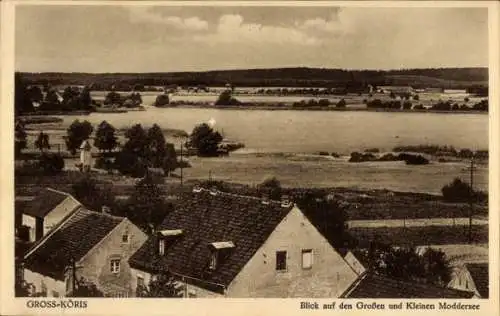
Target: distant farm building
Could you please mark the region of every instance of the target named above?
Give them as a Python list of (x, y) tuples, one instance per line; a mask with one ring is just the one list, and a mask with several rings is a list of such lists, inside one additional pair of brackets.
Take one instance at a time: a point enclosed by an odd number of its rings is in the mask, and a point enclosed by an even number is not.
[(415, 91), (412, 87), (408, 86), (380, 86), (377, 88), (377, 92), (385, 93), (404, 94), (413, 94)]

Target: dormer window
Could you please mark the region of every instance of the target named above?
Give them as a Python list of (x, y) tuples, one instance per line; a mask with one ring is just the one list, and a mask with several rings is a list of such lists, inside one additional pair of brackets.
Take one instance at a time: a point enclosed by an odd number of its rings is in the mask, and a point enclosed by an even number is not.
[(158, 254), (161, 256), (165, 255), (166, 249), (175, 239), (182, 235), (183, 231), (180, 229), (176, 229), (174, 230), (162, 230), (158, 232)]
[(164, 255), (165, 253), (165, 241), (164, 239), (160, 239), (158, 244), (159, 248), (158, 251), (159, 255)]
[(216, 270), (218, 265), (219, 265), (221, 260), (225, 258), (228, 254), (229, 251), (235, 247), (234, 243), (231, 241), (224, 241), (220, 242), (214, 242), (210, 244), (211, 251), (211, 255), (209, 264), (208, 268), (211, 270)]

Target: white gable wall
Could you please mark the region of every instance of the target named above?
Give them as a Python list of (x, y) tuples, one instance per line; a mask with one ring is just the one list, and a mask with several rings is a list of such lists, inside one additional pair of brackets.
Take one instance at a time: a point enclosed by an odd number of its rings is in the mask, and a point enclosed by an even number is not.
[[(244, 267), (228, 287), (227, 297), (338, 297), (359, 277), (354, 271), (319, 232), (298, 208), (294, 207), (278, 226), (268, 239)], [(276, 251), (287, 250), (287, 271), (276, 271)], [(313, 249), (313, 263), (312, 268), (306, 270), (302, 268), (302, 252), (306, 249)]]
[(44, 230), (43, 235), (45, 235), (56, 225), (61, 222), (61, 220), (71, 212), (75, 210), (81, 204), (71, 197), (67, 197), (58, 205), (45, 216), (44, 221)]
[(24, 272), (24, 280), (32, 286), (31, 291), (33, 291), (32, 295), (33, 294), (41, 292), (44, 284), (47, 291), (46, 296), (49, 297), (54, 297), (56, 293), (60, 297), (64, 297), (66, 294), (66, 286), (64, 281), (57, 280), (47, 276), (32, 271), (28, 269), (24, 269), (23, 274)]

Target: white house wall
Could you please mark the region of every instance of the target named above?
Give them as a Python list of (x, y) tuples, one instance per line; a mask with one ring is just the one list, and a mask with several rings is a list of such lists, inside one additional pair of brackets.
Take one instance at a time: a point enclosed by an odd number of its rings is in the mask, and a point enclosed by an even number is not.
[(68, 197), (65, 199), (44, 217), (44, 230), (43, 235), (45, 235), (56, 225), (61, 222), (62, 219), (71, 212), (75, 210), (80, 204), (76, 200), (71, 197)]
[[(268, 239), (245, 266), (229, 286), (227, 292), (227, 297), (338, 297), (355, 281), (358, 276), (354, 271), (318, 231), (298, 208), (294, 207), (278, 226)], [(276, 252), (280, 250), (287, 250), (287, 271), (276, 271)], [(306, 270), (302, 269), (302, 253), (303, 249), (313, 249), (313, 264), (311, 269)]]
[(36, 237), (36, 220), (35, 218), (25, 214), (23, 214), (22, 217), (22, 225), (30, 227), (29, 228), (29, 236), (30, 242), (31, 242), (35, 241)]
[(24, 269), (24, 280), (28, 283), (34, 284), (36, 292), (41, 292), (42, 288), (42, 283), (44, 283), (46, 287), (47, 291), (47, 297), (54, 297), (54, 292), (58, 293), (60, 297), (64, 297), (66, 293), (66, 286), (64, 281), (57, 280), (52, 278), (32, 271), (28, 269)]

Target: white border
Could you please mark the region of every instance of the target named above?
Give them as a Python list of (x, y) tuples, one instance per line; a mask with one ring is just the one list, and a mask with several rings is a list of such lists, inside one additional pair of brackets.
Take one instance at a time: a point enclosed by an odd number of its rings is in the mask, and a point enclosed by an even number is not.
[[(4, 175), (1, 179), (0, 201), (2, 201), (0, 226), (5, 244), (1, 249), (0, 281), (1, 286), (0, 315), (23, 314), (82, 314), (133, 315), (146, 313), (153, 315), (196, 315), (203, 314), (230, 315), (280, 314), (287, 315), (312, 314), (331, 314), (337, 312), (325, 310), (311, 311), (299, 309), (301, 299), (198, 299), (194, 300), (166, 299), (88, 299), (88, 308), (63, 310), (59, 309), (26, 309), (26, 303), (28, 299), (14, 298), (13, 244), (14, 200), (13, 169), (13, 130), (13, 100), (14, 47), (14, 27), (15, 5), (108, 5), (180, 6), (296, 6), (300, 7), (313, 6), (374, 7), (489, 7), (489, 81), (490, 97), (489, 144), (490, 164), (489, 168), (490, 216), (489, 248), (490, 262), (490, 299), (478, 301), (482, 308), (475, 314), (494, 315), (499, 312), (499, 231), (499, 187), (500, 183), (499, 156), (499, 96), (499, 65), (500, 61), (499, 48), (499, 34), (500, 4), (496, 1), (413, 1), (409, 2), (369, 1), (347, 2), (319, 1), (268, 1), (264, 2), (252, 1), (223, 1), (219, 2), (199, 1), (173, 1), (167, 2), (145, 1), (46, 1), (28, 0), (24, 1), (4, 0), (1, 4), (1, 55), (1, 105), (0, 116), (1, 120), (0, 137), (4, 145), (0, 157), (1, 169)], [(408, 310), (393, 312), (387, 309), (381, 311), (371, 310), (353, 311), (349, 313), (362, 314), (367, 313), (400, 315)], [(414, 312), (419, 313), (446, 315), (464, 313), (464, 311), (447, 312), (437, 310)], [(332, 299), (315, 299), (319, 304), (331, 303)], [(415, 300), (422, 303), (452, 300)], [(376, 300), (381, 303), (400, 302), (400, 300)], [(349, 300), (352, 303), (359, 301), (370, 303), (375, 300)], [(464, 300), (463, 303), (471, 303), (475, 300)]]

